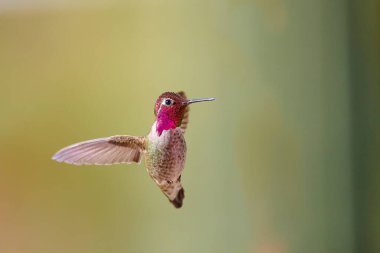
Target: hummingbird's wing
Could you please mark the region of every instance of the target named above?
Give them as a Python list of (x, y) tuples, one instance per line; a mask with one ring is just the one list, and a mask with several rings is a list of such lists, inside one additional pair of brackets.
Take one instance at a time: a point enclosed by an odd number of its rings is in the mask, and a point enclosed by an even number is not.
[(143, 154), (145, 150), (145, 137), (125, 136), (120, 135), (118, 136), (114, 136), (85, 141), (71, 145), (62, 149), (55, 154), (51, 159), (61, 162), (77, 165), (105, 165), (137, 162), (135, 163), (140, 163)]
[[(181, 126), (180, 126), (183, 131), (184, 134), (187, 127), (187, 125), (189, 121), (189, 113), (190, 107), (188, 106), (187, 105), (185, 111), (181, 124)], [(184, 91), (180, 91), (177, 93), (185, 99), (187, 99), (187, 97)]]

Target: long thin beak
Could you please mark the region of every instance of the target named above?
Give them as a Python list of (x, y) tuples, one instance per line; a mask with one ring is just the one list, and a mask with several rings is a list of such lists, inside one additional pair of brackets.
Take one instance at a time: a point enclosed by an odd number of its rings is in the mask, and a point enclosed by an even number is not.
[(201, 99), (193, 99), (187, 100), (186, 104), (190, 104), (199, 102), (212, 101), (216, 99), (214, 98), (203, 98)]

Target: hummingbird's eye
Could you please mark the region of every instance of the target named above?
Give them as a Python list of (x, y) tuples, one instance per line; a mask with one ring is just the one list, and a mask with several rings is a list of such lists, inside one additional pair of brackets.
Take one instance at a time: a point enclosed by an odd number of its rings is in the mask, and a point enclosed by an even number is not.
[(173, 100), (171, 99), (164, 99), (163, 102), (164, 105), (169, 106), (173, 104)]

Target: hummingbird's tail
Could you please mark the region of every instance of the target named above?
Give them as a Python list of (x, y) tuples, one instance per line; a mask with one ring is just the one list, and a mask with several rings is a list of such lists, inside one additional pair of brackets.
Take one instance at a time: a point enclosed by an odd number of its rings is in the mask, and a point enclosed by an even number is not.
[(182, 206), (184, 197), (185, 197), (184, 193), (184, 189), (182, 188), (178, 191), (177, 195), (174, 200), (170, 200), (171, 203), (177, 208), (183, 207)]
[(170, 202), (177, 208), (178, 208), (182, 207), (184, 196), (185, 198), (184, 191), (179, 178), (179, 180), (172, 182), (164, 181), (158, 184), (163, 193), (167, 196)]

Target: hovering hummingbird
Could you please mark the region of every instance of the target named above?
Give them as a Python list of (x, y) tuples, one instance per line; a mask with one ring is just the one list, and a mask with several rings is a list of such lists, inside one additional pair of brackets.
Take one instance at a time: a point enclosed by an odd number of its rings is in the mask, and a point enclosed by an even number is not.
[(146, 136), (139, 136), (119, 135), (80, 142), (61, 149), (51, 158), (56, 161), (76, 165), (107, 165), (125, 163), (140, 163), (143, 156), (145, 157), (145, 164), (148, 172), (151, 177), (173, 205), (177, 208), (182, 207), (184, 196), (184, 190), (181, 184), (181, 175), (185, 165), (186, 149), (186, 144), (184, 135), (189, 119), (189, 105), (193, 103), (214, 100), (214, 98), (194, 99), (188, 99), (183, 91), (177, 93), (171, 92), (166, 92), (160, 95), (156, 101), (154, 111), (156, 120), (151, 128), (150, 133)]

